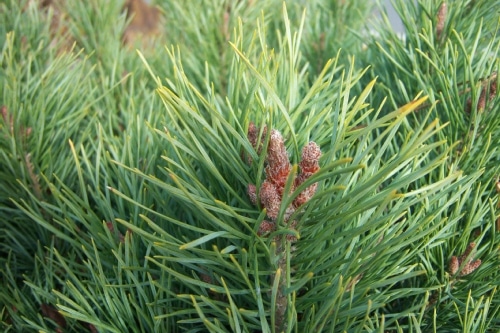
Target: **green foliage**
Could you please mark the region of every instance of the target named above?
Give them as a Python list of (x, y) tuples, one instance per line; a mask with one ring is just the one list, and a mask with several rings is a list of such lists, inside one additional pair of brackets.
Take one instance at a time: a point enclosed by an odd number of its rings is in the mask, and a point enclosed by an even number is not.
[[(134, 52), (121, 41), (127, 22), (122, 1), (65, 2), (56, 8), (66, 14), (65, 28), (54, 34), (51, 24), (58, 13), (51, 8), (40, 9), (34, 1), (0, 3), (1, 36), (0, 75), (2, 118), (0, 122), (0, 327), (7, 332), (202, 332), (338, 332), (386, 331), (403, 332), (494, 332), (500, 330), (498, 194), (500, 128), (497, 91), (484, 89), (498, 83), (498, 17), (487, 1), (450, 2), (443, 29), (437, 33), (439, 3), (394, 1), (406, 27), (406, 37), (397, 36), (382, 20), (373, 36), (363, 30), (370, 9), (365, 1), (237, 1), (165, 1), (160, 4), (166, 25), (160, 42), (168, 46)], [(246, 191), (250, 183), (259, 186), (265, 180), (266, 148), (259, 156), (246, 136), (250, 122), (281, 131), (295, 174), (302, 146), (313, 140), (322, 148), (321, 169), (300, 187), (284, 196), (276, 232), (261, 237), (258, 230), (267, 213), (261, 205), (253, 206)], [(283, 212), (304, 187), (318, 182), (317, 193), (287, 221)], [(462, 269), (478, 258), (482, 264), (467, 275)], [(450, 259), (460, 257), (461, 267), (451, 274)]]

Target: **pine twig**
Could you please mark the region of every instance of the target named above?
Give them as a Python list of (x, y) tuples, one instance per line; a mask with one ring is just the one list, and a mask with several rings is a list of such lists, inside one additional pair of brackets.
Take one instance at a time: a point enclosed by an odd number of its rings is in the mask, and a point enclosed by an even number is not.
[[(266, 159), (267, 165), (265, 169), (266, 177), (260, 188), (258, 197), (256, 185), (248, 184), (248, 193), (252, 203), (257, 204), (258, 198), (264, 207), (270, 220), (264, 220), (259, 227), (258, 236), (264, 236), (277, 229), (278, 218), (286, 188), (292, 169), (282, 135), (278, 131), (273, 129), (270, 134)], [(294, 236), (280, 234), (273, 239), (277, 244), (275, 254), (278, 258), (277, 273), (271, 279), (279, 279), (276, 300), (275, 319), (276, 317), (275, 327), (276, 331), (286, 331), (286, 313), (289, 306), (288, 301), (288, 296), (285, 292), (289, 258), (289, 254), (294, 250), (289, 245), (298, 240)], [(319, 159), (321, 155), (321, 151), (318, 145), (312, 141), (302, 148), (301, 160), (299, 164), (300, 172), (293, 181), (290, 193), (319, 170)], [(290, 216), (300, 207), (311, 199), (317, 188), (316, 182), (302, 191), (286, 209), (284, 217), (284, 224), (292, 229), (296, 228), (296, 221), (290, 221)], [(261, 150), (267, 131), (265, 127), (259, 137), (260, 129), (251, 122), (248, 132), (248, 139), (258, 154)]]

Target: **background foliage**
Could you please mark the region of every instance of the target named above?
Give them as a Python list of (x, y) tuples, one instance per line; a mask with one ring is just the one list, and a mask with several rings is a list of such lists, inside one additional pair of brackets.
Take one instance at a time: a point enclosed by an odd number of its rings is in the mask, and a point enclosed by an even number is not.
[[(0, 4), (0, 76), (2, 116), (0, 123), (0, 327), (7, 332), (197, 332), (284, 331), (495, 332), (500, 329), (499, 266), (500, 123), (498, 97), (499, 12), (489, 1), (451, 1), (445, 6), (435, 1), (394, 1), (407, 31), (404, 37), (393, 33), (385, 17), (368, 28), (366, 19), (372, 11), (367, 1), (162, 1), (155, 10), (138, 1), (6, 1)], [(321, 169), (309, 182), (319, 182), (315, 196), (295, 216), (295, 229), (282, 223), (274, 236), (260, 237), (257, 232), (266, 212), (250, 203), (246, 186), (264, 181), (265, 154), (258, 156), (245, 136), (251, 121), (282, 132), (292, 164), (299, 163), (301, 147), (313, 140), (322, 148)], [(279, 295), (285, 295), (287, 311), (283, 321), (279, 318)], [(450, 272), (450, 259), (460, 258), (460, 270)], [(482, 263), (468, 274), (462, 272), (479, 258)], [(287, 233), (299, 237), (295, 243), (285, 241)], [(252, 156), (251, 166), (241, 157)]]

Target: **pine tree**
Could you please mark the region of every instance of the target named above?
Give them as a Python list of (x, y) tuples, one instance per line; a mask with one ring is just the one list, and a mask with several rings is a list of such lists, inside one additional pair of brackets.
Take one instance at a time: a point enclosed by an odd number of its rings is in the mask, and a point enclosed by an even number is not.
[(62, 1), (8, 0), (0, 4), (0, 94), (0, 327), (6, 332), (495, 332), (500, 331), (500, 197), (500, 110), (497, 90), (500, 46), (498, 1), (393, 1), (406, 29), (404, 35), (394, 33), (382, 8), (380, 19), (373, 17), (373, 5), (368, 0), (157, 1), (154, 8), (140, 1)]

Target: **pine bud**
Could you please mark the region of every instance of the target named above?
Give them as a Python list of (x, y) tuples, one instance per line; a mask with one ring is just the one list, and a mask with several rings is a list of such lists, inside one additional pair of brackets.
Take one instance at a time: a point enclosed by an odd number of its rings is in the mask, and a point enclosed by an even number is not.
[[(256, 150), (258, 154), (260, 154), (262, 149), (264, 139), (267, 133), (267, 129), (268, 128), (264, 127), (262, 135), (259, 139), (258, 135), (260, 131), (260, 128), (255, 126), (254, 122), (250, 122), (247, 136), (249, 140), (252, 145)], [(260, 143), (258, 148), (257, 146), (258, 142), (259, 144), (259, 140), (260, 138)]]
[[(268, 128), (264, 127), (262, 135), (259, 139), (258, 135), (260, 131), (260, 128), (255, 126), (254, 122), (250, 122), (247, 134), (247, 137), (252, 146), (256, 151), (259, 156), (261, 154), (264, 139), (267, 133), (267, 129)], [(246, 159), (247, 164), (251, 164), (252, 162), (252, 158), (248, 155), (247, 154)]]
[[(497, 72), (493, 72), (488, 79), (483, 80), (482, 86), (478, 101), (477, 108), (478, 111), (484, 111), (487, 102), (491, 102), (497, 95)], [(472, 109), (472, 101), (470, 97), (466, 102), (465, 111), (466, 113), (470, 113)]]
[(267, 210), (267, 215), (273, 220), (277, 218), (279, 211), (281, 203), (281, 197), (275, 185), (267, 180), (263, 182), (260, 191), (260, 198), (263, 205)]
[(257, 205), (257, 201), (256, 186), (253, 184), (248, 184), (247, 192), (251, 202), (253, 203), (251, 204)]
[[(266, 177), (260, 188), (258, 198), (256, 186), (252, 184), (248, 185), (247, 192), (253, 204), (257, 204), (259, 199), (265, 209), (266, 207), (267, 215), (273, 222), (277, 219), (281, 207), (284, 189), (291, 172), (292, 167), (288, 157), (284, 140), (280, 132), (273, 129), (270, 133), (266, 159), (267, 165), (265, 169)], [(314, 142), (309, 142), (302, 150), (301, 162), (299, 163), (300, 171), (296, 178), (292, 182), (290, 191), (292, 191), (320, 169), (319, 164), (319, 160), (321, 156), (321, 151), (318, 145)], [(316, 191), (317, 187), (316, 182), (301, 192), (289, 206), (285, 208), (284, 221), (289, 221), (296, 210), (296, 208), (309, 201)], [(249, 123), (248, 138), (254, 148), (258, 145), (258, 141), (262, 142), (264, 140), (258, 138), (259, 129), (253, 123)], [(261, 234), (270, 227), (265, 223), (259, 228), (264, 230), (258, 231)], [(264, 128), (263, 132), (267, 132), (267, 128)], [(260, 147), (256, 149), (259, 152)]]
[(299, 165), (301, 170), (301, 174), (308, 174), (312, 175), (319, 170), (319, 159), (321, 156), (321, 151), (319, 147), (316, 143), (311, 141), (307, 145), (303, 147), (301, 161)]
[(292, 205), (290, 205), (290, 206), (286, 208), (284, 215), (284, 220), (287, 221), (289, 220), (291, 216), (296, 210), (294, 206)]
[(315, 193), (317, 189), (317, 183), (315, 183), (308, 187), (304, 190), (294, 199), (293, 204), (296, 208), (304, 204), (310, 200)]
[(449, 267), (449, 271), (451, 275), (455, 275), (458, 271), (460, 264), (460, 263), (457, 257), (456, 256), (452, 256), (450, 260)]
[(250, 122), (247, 135), (248, 138), (253, 147), (255, 148), (257, 143), (257, 135), (259, 131), (259, 130), (255, 125), (253, 122)]
[(484, 87), (482, 88), (478, 103), (478, 110), (481, 111), (485, 109), (487, 97), (488, 97), (488, 102), (490, 102), (495, 98), (497, 91), (497, 87), (496, 74), (492, 75), (493, 79), (489, 79), (491, 80), (488, 87)]
[(268, 164), (266, 168), (266, 174), (268, 180), (275, 184), (275, 185), (281, 195), (284, 187), (291, 169), (291, 167), (284, 142), (280, 132), (276, 130), (272, 130), (269, 143), (267, 160)]
[(453, 256), (451, 257), (449, 265), (449, 270), (452, 275), (455, 275), (458, 271), (459, 267), (462, 266), (462, 270), (459, 272), (459, 276), (464, 276), (469, 274), (475, 271), (481, 264), (481, 259), (474, 260), (470, 259), (468, 262), (464, 263), (467, 259), (471, 253), (475, 246), (475, 242), (471, 242), (467, 247), (463, 254), (459, 257)]
[(447, 5), (444, 1), (439, 8), (438, 11), (437, 16), (436, 31), (436, 35), (438, 40), (441, 39), (442, 31), (443, 33), (446, 18), (447, 14)]
[(260, 224), (257, 234), (260, 236), (263, 236), (271, 232), (275, 231), (275, 223), (265, 220)]
[(478, 102), (478, 108), (477, 106), (478, 111), (480, 111), (484, 110), (486, 103), (486, 90), (483, 88), (481, 91)]
[(479, 260), (472, 261), (467, 263), (462, 270), (461, 269), (460, 275), (463, 276), (467, 275), (475, 271), (481, 264), (481, 260), (477, 259)]
[[(319, 159), (321, 156), (321, 151), (318, 145), (314, 142), (309, 142), (302, 150), (302, 158), (299, 164), (300, 168), (300, 173), (295, 180), (295, 187), (299, 186), (320, 169), (319, 164)], [(298, 207), (309, 201), (311, 197), (315, 194), (317, 187), (317, 183), (314, 183), (301, 192), (294, 201), (293, 206)]]
[(475, 243), (474, 242), (470, 242), (465, 251), (460, 258), (460, 261), (462, 261), (468, 257), (474, 248), (475, 247)]

